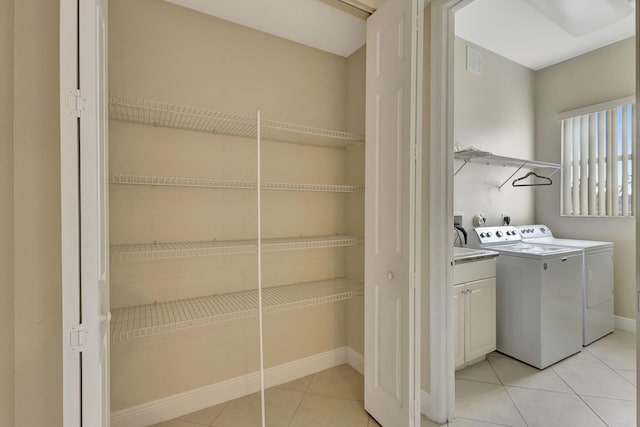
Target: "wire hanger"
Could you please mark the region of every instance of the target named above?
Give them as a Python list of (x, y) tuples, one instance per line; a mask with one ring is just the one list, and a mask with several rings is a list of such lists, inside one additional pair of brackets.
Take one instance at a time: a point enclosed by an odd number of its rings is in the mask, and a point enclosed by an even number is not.
[[(541, 186), (545, 186), (552, 185), (552, 180), (548, 177), (541, 176), (534, 172), (529, 172), (524, 176), (520, 178), (515, 179), (512, 183), (513, 188), (514, 187), (520, 187)], [(543, 181), (538, 183), (524, 184), (519, 184), (517, 183), (531, 176), (533, 176), (543, 180)]]

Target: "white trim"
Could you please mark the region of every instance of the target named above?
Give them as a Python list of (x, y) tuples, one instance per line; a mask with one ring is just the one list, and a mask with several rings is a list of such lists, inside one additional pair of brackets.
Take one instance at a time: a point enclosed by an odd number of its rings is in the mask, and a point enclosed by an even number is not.
[(428, 417), (429, 415), (432, 411), (433, 400), (432, 395), (424, 390), (421, 390), (420, 400), (421, 402), (421, 413)]
[[(227, 401), (260, 391), (260, 371), (250, 373), (227, 380), (124, 409), (112, 412), (111, 421), (111, 427), (144, 427), (165, 421)], [(345, 346), (273, 367), (264, 370), (266, 388), (278, 385), (327, 369), (346, 363), (355, 367), (363, 356), (350, 348)]]
[(60, 128), (61, 216), (61, 263), (62, 285), (62, 335), (63, 427), (81, 427), (81, 376), (80, 353), (70, 347), (70, 331), (80, 324), (80, 268), (79, 203), (78, 138), (78, 117), (70, 112), (71, 93), (77, 93), (78, 85), (78, 2), (74, 0), (61, 0), (60, 5)]
[(365, 361), (364, 356), (355, 350), (351, 347), (347, 347), (347, 363), (354, 369), (362, 375), (364, 375), (364, 367)]
[(632, 333), (636, 334), (636, 320), (634, 319), (618, 316), (614, 316), (615, 322), (615, 329), (623, 331)]
[(454, 369), (452, 302), (453, 298), (452, 273), (453, 257), (453, 234), (449, 232), (453, 226), (453, 157), (454, 153), (453, 132), (453, 87), (454, 13), (473, 0), (437, 0), (431, 2), (431, 79), (430, 124), (431, 128), (429, 147), (430, 170), (429, 175), (429, 261), (430, 304), (429, 308), (430, 324), (429, 338), (430, 346), (430, 389), (422, 412), (430, 419), (443, 424), (453, 418), (455, 408)]
[(596, 104), (565, 111), (557, 113), (557, 120), (562, 120), (591, 113), (598, 112), (624, 105), (633, 104), (635, 103), (636, 99), (635, 95), (632, 95)]

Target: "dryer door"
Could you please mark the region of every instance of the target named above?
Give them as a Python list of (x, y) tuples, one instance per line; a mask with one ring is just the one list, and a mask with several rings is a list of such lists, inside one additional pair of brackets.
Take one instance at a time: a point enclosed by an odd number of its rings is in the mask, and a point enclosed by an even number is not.
[(586, 302), (587, 308), (591, 308), (600, 304), (613, 299), (613, 251), (606, 251), (604, 252), (594, 253), (586, 255)]

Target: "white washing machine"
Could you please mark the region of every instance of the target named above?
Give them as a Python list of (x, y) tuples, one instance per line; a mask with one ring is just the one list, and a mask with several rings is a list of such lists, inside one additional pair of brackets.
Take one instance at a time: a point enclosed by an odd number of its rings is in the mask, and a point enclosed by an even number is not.
[(587, 345), (612, 332), (615, 328), (614, 319), (614, 244), (610, 242), (564, 239), (554, 237), (550, 228), (544, 225), (527, 225), (516, 227), (525, 242), (553, 245), (581, 249), (583, 254), (583, 266), (582, 279), (584, 292), (583, 303), (583, 345)]
[(500, 255), (496, 262), (496, 305), (497, 313), (496, 324), (497, 350), (510, 356), (541, 369), (581, 351), (582, 347), (582, 249), (523, 242), (516, 228), (512, 226), (475, 228), (470, 234), (470, 246), (497, 251)]

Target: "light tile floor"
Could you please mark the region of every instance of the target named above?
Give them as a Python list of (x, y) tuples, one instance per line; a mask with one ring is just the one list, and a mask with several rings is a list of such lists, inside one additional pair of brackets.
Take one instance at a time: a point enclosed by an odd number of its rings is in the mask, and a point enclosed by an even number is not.
[(577, 354), (541, 371), (499, 353), (491, 353), (485, 361), (456, 372), (456, 419), (450, 426), (542, 426), (547, 427), (636, 426), (636, 367), (635, 334), (620, 331), (616, 331), (585, 348)]
[[(454, 427), (537, 426), (549, 427), (636, 426), (636, 400), (635, 334), (617, 331), (586, 348), (582, 352), (541, 371), (498, 353), (492, 353), (483, 361), (456, 373), (456, 419), (448, 425)], [(265, 393), (267, 421), (268, 427), (377, 427), (376, 421), (367, 414), (363, 407), (364, 391), (363, 377), (348, 365), (341, 365), (292, 382), (268, 389)], [(260, 399), (257, 393), (159, 424), (154, 427), (260, 427)], [(422, 427), (439, 426), (423, 417)]]

